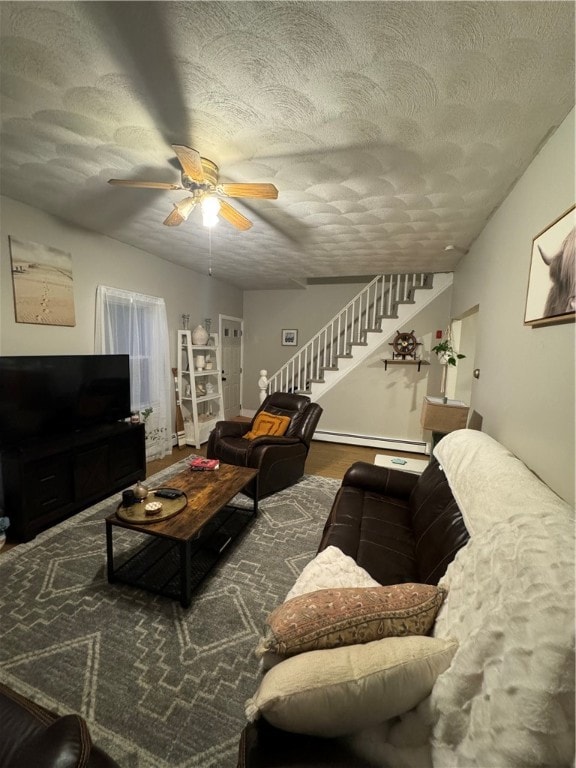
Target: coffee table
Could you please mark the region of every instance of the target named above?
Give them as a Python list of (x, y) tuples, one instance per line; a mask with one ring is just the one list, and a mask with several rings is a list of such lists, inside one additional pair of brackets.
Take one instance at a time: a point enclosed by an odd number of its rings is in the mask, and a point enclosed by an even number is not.
[[(218, 561), (222, 553), (258, 512), (257, 492), (252, 505), (244, 507), (232, 506), (229, 502), (258, 474), (256, 469), (238, 467), (221, 463), (217, 471), (193, 471), (188, 469), (168, 479), (163, 486), (183, 490), (187, 496), (187, 504), (181, 512), (164, 520), (145, 524), (129, 522), (120, 518), (114, 513), (106, 518), (107, 577), (109, 582), (122, 582), (179, 600), (185, 609), (190, 605), (192, 591)], [(145, 543), (134, 551), (124, 554), (119, 564), (114, 561), (113, 532), (115, 528), (121, 528), (147, 535)]]

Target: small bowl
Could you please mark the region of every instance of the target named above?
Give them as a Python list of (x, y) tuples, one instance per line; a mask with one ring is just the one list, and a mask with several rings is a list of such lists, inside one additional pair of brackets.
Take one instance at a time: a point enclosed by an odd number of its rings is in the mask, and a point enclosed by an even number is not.
[(148, 516), (154, 516), (160, 513), (162, 509), (162, 503), (156, 501), (154, 502), (150, 502), (145, 505), (145, 514)]

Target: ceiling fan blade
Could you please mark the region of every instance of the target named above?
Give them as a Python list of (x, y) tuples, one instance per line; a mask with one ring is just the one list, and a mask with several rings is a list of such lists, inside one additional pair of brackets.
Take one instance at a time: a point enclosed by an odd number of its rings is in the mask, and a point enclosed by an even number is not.
[(201, 182), (205, 181), (204, 173), (201, 161), (201, 155), (195, 150), (183, 145), (172, 145), (173, 148), (182, 166), (185, 175), (189, 176), (193, 180), (197, 182)]
[(253, 225), (251, 221), (245, 217), (231, 205), (224, 200), (220, 200), (220, 204), (219, 215), (238, 229), (244, 231), (250, 229)]
[(278, 190), (273, 184), (265, 183), (223, 183), (217, 187), (224, 194), (231, 197), (249, 197), (253, 198), (278, 199)]
[(113, 179), (109, 179), (108, 183), (110, 184), (130, 187), (139, 188), (144, 188), (168, 190), (179, 190), (184, 188), (179, 184), (164, 182), (151, 182), (135, 180)]

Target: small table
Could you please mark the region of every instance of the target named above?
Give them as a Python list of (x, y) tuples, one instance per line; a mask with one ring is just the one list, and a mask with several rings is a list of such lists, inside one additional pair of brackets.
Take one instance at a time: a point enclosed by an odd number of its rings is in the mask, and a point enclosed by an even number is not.
[(430, 459), (424, 459), (402, 458), (407, 463), (403, 464), (393, 463), (392, 459), (396, 457), (380, 454), (376, 454), (374, 461), (374, 465), (383, 466), (391, 469), (395, 469), (416, 474), (420, 474), (425, 470), (429, 463)]
[[(218, 561), (222, 552), (258, 512), (257, 487), (252, 507), (231, 506), (229, 502), (259, 473), (256, 469), (234, 466), (221, 463), (217, 471), (193, 471), (188, 469), (168, 479), (165, 485), (185, 492), (187, 496), (187, 504), (181, 512), (167, 519), (152, 523), (139, 524), (122, 520), (114, 513), (106, 518), (107, 577), (109, 582), (122, 582), (180, 600), (182, 607), (189, 607), (193, 590)], [(148, 535), (150, 540), (115, 567), (113, 547), (113, 531), (116, 526)]]

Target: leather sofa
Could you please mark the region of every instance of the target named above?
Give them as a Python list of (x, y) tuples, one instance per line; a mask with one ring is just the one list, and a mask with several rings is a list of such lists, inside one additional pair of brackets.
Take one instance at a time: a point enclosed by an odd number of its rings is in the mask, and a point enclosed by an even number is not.
[(0, 682), (0, 768), (120, 768), (117, 763), (98, 747), (92, 744), (87, 724), (83, 718), (75, 714), (60, 716), (40, 706)]
[[(316, 403), (311, 402), (309, 397), (292, 393), (277, 392), (267, 396), (257, 411), (252, 422), (224, 421), (217, 422), (209, 437), (206, 456), (236, 466), (244, 466), (258, 469), (258, 476), (246, 486), (243, 492), (252, 498), (256, 496), (260, 499), (277, 492), (296, 483), (303, 475), (311, 441), (323, 409)], [(264, 412), (277, 416), (286, 416), (291, 419), (285, 434), (279, 436), (265, 435), (249, 440), (243, 436), (252, 430), (257, 417)]]
[[(382, 585), (416, 582), (436, 585), (459, 550), (469, 540), (468, 532), (444, 474), (434, 458), (421, 476), (360, 462), (353, 464), (345, 474), (325, 526), (318, 551), (334, 545), (352, 558)], [(373, 765), (353, 754), (341, 741), (285, 732), (260, 719), (247, 725), (241, 734), (238, 768), (369, 768)]]
[[(574, 508), (551, 490), (515, 454), (483, 432), (465, 429), (449, 433), (434, 448), (434, 459), (420, 477), (360, 463), (350, 467), (337, 494), (320, 543), (321, 553), (303, 569), (325, 567), (327, 553), (341, 548), (382, 585), (416, 579), (440, 586), (446, 595), (430, 631), (431, 639), (457, 645), (448, 666), (434, 679), (430, 693), (396, 717), (378, 719), (378, 701), (371, 697), (371, 726), (329, 738), (277, 730), (261, 716), (255, 720), (247, 705), (248, 720), (240, 741), (238, 766), (242, 768), (363, 768), (405, 765), (531, 766), (535, 768), (573, 768), (575, 738), (575, 583)], [(297, 668), (316, 665), (313, 653), (301, 653)], [(308, 582), (306, 591), (329, 588), (326, 578), (316, 578), (316, 586)], [(384, 709), (388, 705), (386, 686), (380, 689)], [(357, 692), (366, 691), (365, 680), (358, 680)], [(278, 663), (293, 670), (292, 658)], [(274, 669), (255, 683), (260, 688)], [(329, 697), (322, 714), (332, 712)], [(291, 680), (289, 693), (298, 685)]]

